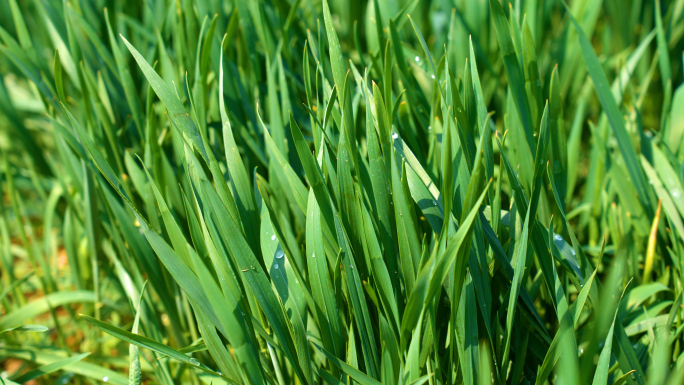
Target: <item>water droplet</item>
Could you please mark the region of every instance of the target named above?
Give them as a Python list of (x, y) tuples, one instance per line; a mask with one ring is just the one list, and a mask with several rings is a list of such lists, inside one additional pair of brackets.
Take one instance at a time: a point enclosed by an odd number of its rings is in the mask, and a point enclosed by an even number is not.
[(277, 269), (279, 269), (279, 265), (276, 263), (275, 265), (274, 263), (274, 268)]
[(432, 130), (432, 126), (428, 126), (428, 130)]
[(435, 200), (434, 200), (432, 201), (433, 205), (435, 205), (436, 207), (437, 203)]
[(562, 239), (562, 238), (559, 234), (555, 234), (557, 235), (554, 235), (554, 239), (557, 241), (563, 240)]
[(317, 257), (315, 255), (315, 251), (314, 253), (313, 251), (311, 257), (313, 258)]
[(416, 56), (415, 59), (416, 62), (419, 62), (420, 60), (419, 56)]
[(276, 234), (272, 235), (271, 240), (274, 241), (276, 240), (276, 235), (274, 235)]
[(299, 282), (297, 278), (296, 281), (297, 284)]
[(672, 191), (672, 195), (674, 198), (678, 198), (681, 197), (682, 194), (680, 190), (676, 189)]
[(282, 250), (278, 250), (275, 255), (275, 258), (280, 259), (284, 257), (284, 254)]
[(395, 139), (399, 138), (398, 137), (398, 135), (396, 132), (392, 134), (392, 138)]
[(110, 379), (106, 376), (104, 377), (103, 378), (103, 382), (106, 382)]
[(581, 284), (580, 287), (583, 288), (584, 286), (584, 284)]
[(433, 75), (435, 74), (431, 75), (432, 79), (435, 79), (435, 75)]
[(351, 264), (350, 267), (352, 270), (354, 268)]
[(584, 349), (582, 347), (581, 349), (580, 347), (579, 352), (580, 355), (584, 353)]

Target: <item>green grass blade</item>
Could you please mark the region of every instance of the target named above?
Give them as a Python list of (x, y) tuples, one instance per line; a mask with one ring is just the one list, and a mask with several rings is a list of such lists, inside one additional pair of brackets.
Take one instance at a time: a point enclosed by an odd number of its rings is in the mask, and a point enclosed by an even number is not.
[(129, 343), (151, 350), (179, 361), (191, 366), (196, 367), (207, 372), (218, 376), (219, 374), (199, 362), (198, 360), (181, 353), (174, 349), (143, 336), (129, 332), (110, 324), (98, 320), (86, 315), (81, 315), (81, 317), (94, 326), (111, 335)]
[(207, 159), (207, 153), (197, 128), (187, 112), (185, 110), (177, 96), (172, 93), (168, 86), (149, 64), (143, 56), (122, 36), (121, 37), (125, 44), (135, 59), (153, 89), (168, 110), (168, 115), (173, 123), (180, 131), (197, 149), (204, 158)]
[(579, 24), (572, 14), (568, 12), (570, 19), (578, 33), (580, 44), (587, 68), (594, 84), (596, 92), (603, 107), (611, 127), (617, 140), (629, 174), (637, 192), (639, 200), (646, 211), (648, 216), (652, 217), (653, 213), (653, 209), (647, 194), (645, 181), (637, 159), (636, 153), (633, 146), (629, 135), (626, 129), (622, 115), (615, 100), (612, 95), (605, 75), (590, 43)]
[(535, 145), (533, 137), (533, 129), (534, 125), (530, 113), (530, 109), (527, 97), (525, 93), (525, 81), (523, 72), (520, 67), (521, 63), (519, 62), (513, 40), (509, 32), (508, 22), (504, 13), (503, 9), (499, 0), (489, 0), (489, 3), (503, 60), (507, 76), (513, 95), (513, 99), (521, 122), (525, 137), (531, 152), (535, 152)]
[(90, 355), (90, 353), (84, 353), (63, 360), (40, 366), (40, 367), (32, 370), (18, 377), (14, 378), (14, 381), (21, 383), (27, 382), (42, 376), (68, 367), (82, 360), (86, 357)]

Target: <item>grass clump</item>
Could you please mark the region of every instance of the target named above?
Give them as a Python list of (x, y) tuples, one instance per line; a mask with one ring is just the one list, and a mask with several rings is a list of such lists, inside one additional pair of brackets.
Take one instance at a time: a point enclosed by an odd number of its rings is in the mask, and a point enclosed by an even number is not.
[(0, 134), (2, 203), (0, 207), (0, 353), (4, 384), (24, 383), (403, 384), (680, 384), (684, 379), (682, 292), (684, 280), (684, 96), (682, 74), (684, 1), (513, 1), (367, 1), (356, 0), (258, 1), (178, 0), (118, 1), (0, 0)]

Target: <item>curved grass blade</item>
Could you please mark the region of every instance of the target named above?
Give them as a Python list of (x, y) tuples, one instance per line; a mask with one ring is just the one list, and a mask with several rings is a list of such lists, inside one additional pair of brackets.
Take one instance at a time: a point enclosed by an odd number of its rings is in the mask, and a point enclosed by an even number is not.
[(0, 330), (5, 330), (20, 327), (23, 322), (36, 317), (60, 306), (76, 303), (82, 303), (95, 302), (95, 294), (91, 291), (62, 291), (50, 293), (41, 298), (31, 302), (7, 314), (0, 318)]
[(218, 89), (219, 97), (219, 110), (221, 118), (225, 151), (226, 162), (235, 190), (235, 202), (245, 229), (245, 233), (254, 249), (258, 244), (259, 222), (259, 215), (255, 196), (249, 186), (251, 186), (249, 175), (246, 169), (234, 138), (234, 134), (226, 111), (224, 97), (223, 47), (225, 43), (226, 37), (224, 37), (221, 44), (221, 52), (219, 64), (219, 85)]
[(70, 357), (66, 359), (41, 366), (13, 379), (15, 381), (19, 383), (25, 383), (37, 378), (54, 372), (63, 369), (68, 369), (68, 367), (82, 360), (91, 354), (89, 352)]
[(461, 223), (459, 228), (453, 237), (449, 240), (449, 244), (442, 256), (432, 255), (429, 260), (424, 263), (418, 273), (414, 289), (410, 294), (403, 316), (401, 326), (402, 346), (408, 338), (408, 333), (415, 328), (419, 318), (426, 306), (431, 303), (438, 290), (441, 286), (452, 265), (456, 262), (457, 258), (463, 251), (466, 237), (471, 234), (472, 225), (489, 188), (491, 181), (483, 188), (482, 192), (477, 200), (472, 206), (471, 210)]
[(622, 293), (620, 299), (618, 300), (614, 316), (610, 328), (606, 337), (604, 347), (600, 355), (596, 370), (592, 383), (594, 385), (600, 385), (607, 384), (608, 371), (610, 367), (611, 354), (612, 350), (613, 342), (614, 328), (617, 321), (617, 317), (622, 299), (626, 290), (625, 288)]
[(306, 252), (310, 286), (312, 294), (317, 306), (313, 314), (317, 317), (322, 336), (323, 344), (328, 350), (339, 356), (344, 355), (344, 329), (341, 323), (338, 306), (334, 293), (335, 293), (331, 279), (324, 247), (321, 226), (320, 209), (316, 201), (314, 193), (311, 189), (309, 194), (306, 224)]
[(50, 329), (45, 326), (41, 325), (21, 325), (23, 326), (18, 326), (0, 331), (0, 336), (6, 333), (17, 331), (20, 332), (44, 332), (49, 330)]
[[(516, 255), (514, 275), (511, 284), (511, 288), (508, 303), (508, 308), (506, 314), (506, 335), (505, 339), (502, 363), (501, 368), (508, 368), (508, 360), (510, 351), (511, 337), (519, 292), (524, 272), (526, 267), (527, 255), (527, 247), (529, 239), (530, 216), (531, 210), (527, 210), (523, 226), (522, 234), (516, 242)], [(505, 377), (504, 372), (500, 376)]]
[(96, 319), (81, 313), (82, 318), (92, 325), (105, 332), (115, 337), (134, 345), (148, 349), (189, 365), (200, 369), (214, 375), (220, 376), (220, 374), (202, 364), (196, 359), (190, 357), (176, 350), (151, 339), (137, 334), (132, 333), (105, 322)]
[(146, 60), (124, 37), (120, 35), (126, 46), (133, 56), (147, 79), (150, 85), (168, 110), (168, 116), (181, 133), (186, 136), (191, 143), (196, 147), (204, 159), (208, 161), (208, 157), (206, 148), (194, 123), (176, 95), (168, 88), (167, 84), (155, 71)]
[(381, 385), (381, 383), (336, 357), (315, 343), (312, 344), (318, 349), (335, 365), (357, 382), (362, 385)]
[(341, 254), (341, 261), (347, 277), (347, 286), (360, 336), (362, 348), (368, 371), (371, 376), (375, 378), (379, 373), (378, 366), (378, 352), (370, 316), (357, 266), (347, 233), (338, 214), (333, 205), (327, 188), (321, 174), (320, 169), (309, 149), (301, 131), (291, 114), (290, 119), (290, 126), (296, 148), (313, 192), (320, 207), (327, 226), (331, 231), (334, 229)]
[(633, 146), (629, 135), (625, 127), (624, 121), (617, 104), (611, 92), (605, 75), (595, 54), (590, 42), (579, 24), (567, 7), (563, 1), (563, 3), (568, 10), (567, 14), (575, 28), (579, 37), (580, 46), (591, 78), (600, 101), (615, 135), (627, 169), (638, 195), (639, 200), (647, 214), (649, 218), (653, 218), (654, 212), (646, 190), (646, 184)]
[[(82, 376), (86, 377), (95, 381), (105, 381), (109, 384), (120, 385), (128, 385), (128, 379), (123, 375), (111, 369), (89, 362), (85, 362), (81, 360), (70, 364), (66, 370)], [(41, 349), (10, 347), (12, 346), (1, 349), (5, 357), (11, 357), (28, 361), (34, 362), (41, 365), (48, 365), (65, 360), (64, 356), (46, 352)]]

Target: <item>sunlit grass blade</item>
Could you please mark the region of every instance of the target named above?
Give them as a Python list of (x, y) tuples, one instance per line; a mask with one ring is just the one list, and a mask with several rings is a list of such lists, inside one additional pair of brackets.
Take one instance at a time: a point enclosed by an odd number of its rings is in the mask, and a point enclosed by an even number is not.
[(85, 320), (95, 326), (109, 334), (114, 336), (127, 342), (157, 352), (186, 364), (208, 372), (212, 374), (219, 375), (219, 374), (202, 364), (196, 359), (190, 357), (155, 341), (143, 336), (128, 332), (115, 326), (95, 319), (86, 315), (81, 315)]
[(62, 369), (67, 368), (71, 365), (82, 360), (91, 353), (84, 353), (63, 360), (40, 366), (40, 367), (32, 370), (18, 377), (14, 378), (14, 381), (21, 383), (25, 383), (42, 376)]

